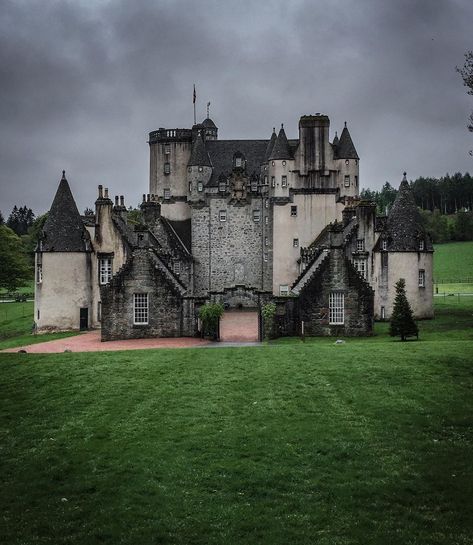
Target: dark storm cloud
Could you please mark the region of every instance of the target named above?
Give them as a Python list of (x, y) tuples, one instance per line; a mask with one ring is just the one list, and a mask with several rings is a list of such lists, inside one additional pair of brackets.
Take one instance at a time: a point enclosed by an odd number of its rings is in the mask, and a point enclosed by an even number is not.
[(206, 100), (211, 100), (211, 115), (219, 126), (221, 138), (268, 137), (273, 126), (284, 122), (289, 136), (296, 137), (298, 116), (320, 111), (330, 115), (334, 132), (347, 120), (361, 158), (361, 185), (375, 187), (387, 180), (396, 185), (405, 168), (411, 177), (471, 169), (471, 137), (465, 128), (471, 102), (455, 69), (472, 44), (469, 38), (473, 7), (468, 1), (401, 0), (387, 3), (374, 0), (316, 2), (311, 1), (275, 2), (140, 1), (24, 2), (0, 2), (0, 146), (1, 182), (0, 208), (6, 215), (15, 203), (31, 205), (37, 212), (49, 208), (62, 168), (66, 169), (80, 209), (93, 203), (97, 183), (108, 185), (113, 193), (124, 193), (132, 205), (147, 188), (148, 151), (146, 141), (147, 132), (160, 126), (185, 127), (192, 123), (192, 83), (197, 85), (199, 118), (204, 116)]

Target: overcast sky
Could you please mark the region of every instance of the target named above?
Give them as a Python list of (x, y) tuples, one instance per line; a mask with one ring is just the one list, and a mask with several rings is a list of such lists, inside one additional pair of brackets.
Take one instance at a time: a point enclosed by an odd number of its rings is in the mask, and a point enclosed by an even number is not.
[(387, 180), (397, 187), (406, 169), (410, 178), (473, 170), (469, 151), (473, 146), (473, 135), (466, 130), (467, 119), (473, 103), (454, 67), (463, 64), (465, 51), (473, 48), (473, 2), (469, 0), (381, 0), (189, 1), (98, 1), (0, 0), (0, 209), (6, 217), (14, 204), (27, 205), (39, 214), (49, 208), (64, 168), (80, 211), (94, 203), (98, 183), (110, 188), (111, 194), (125, 194), (127, 204), (136, 205), (147, 188), (149, 163), (147, 133), (159, 127), (184, 128), (193, 125), (192, 86), (196, 84), (198, 118), (204, 119), (206, 103), (211, 101), (211, 115), (222, 139), (269, 138), (273, 126), (283, 123), (289, 138), (296, 138), (299, 116), (319, 112), (328, 114), (331, 120), (331, 137), (347, 123), (360, 158), (360, 180), (362, 187), (378, 188)]

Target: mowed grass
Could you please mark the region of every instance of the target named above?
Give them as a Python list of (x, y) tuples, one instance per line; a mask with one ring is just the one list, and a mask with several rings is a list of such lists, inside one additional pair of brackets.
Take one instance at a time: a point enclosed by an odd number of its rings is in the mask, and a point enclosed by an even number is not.
[[(473, 241), (466, 242), (453, 242), (435, 245), (434, 262), (434, 277), (435, 281), (451, 283), (465, 282), (473, 284)], [(441, 288), (441, 284), (439, 284), (439, 289)]]
[(0, 303), (0, 350), (14, 347), (57, 339), (77, 334), (77, 332), (65, 332), (36, 335), (33, 334), (33, 322), (34, 302), (22, 302), (20, 303)]
[(473, 481), (472, 468), (473, 307), (471, 299), (436, 304), (438, 319), (421, 323), (421, 341), (402, 343), (386, 337), (386, 324), (377, 324), (377, 338), (351, 339), (339, 346), (329, 339), (246, 348), (197, 349), (49, 355), (0, 354), (0, 508), (1, 512), (0, 541), (11, 544), (107, 543), (114, 544), (377, 544), (472, 544)]

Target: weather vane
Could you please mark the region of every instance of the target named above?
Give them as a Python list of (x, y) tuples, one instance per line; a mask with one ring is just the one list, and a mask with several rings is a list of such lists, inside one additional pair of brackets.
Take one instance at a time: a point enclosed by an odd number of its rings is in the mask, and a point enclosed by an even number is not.
[(209, 114), (210, 104), (212, 103), (208, 102), (207, 105), (207, 117), (209, 120)]

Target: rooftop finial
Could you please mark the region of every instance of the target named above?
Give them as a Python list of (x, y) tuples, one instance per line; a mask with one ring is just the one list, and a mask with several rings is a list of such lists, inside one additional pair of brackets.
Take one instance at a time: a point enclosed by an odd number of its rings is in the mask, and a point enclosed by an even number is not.
[(209, 101), (207, 104), (207, 118), (208, 120), (210, 116), (209, 115), (209, 111), (211, 102)]
[(284, 125), (285, 124), (281, 123), (281, 129), (284, 129)]
[(273, 127), (273, 133), (277, 132), (275, 131), (275, 127)]
[(65, 170), (62, 170), (62, 180), (63, 180), (67, 179), (65, 177)]
[(345, 120), (344, 125), (345, 129), (347, 127), (347, 123)]
[(408, 174), (405, 172), (403, 174), (404, 178), (403, 176), (403, 181), (407, 181), (406, 175)]

